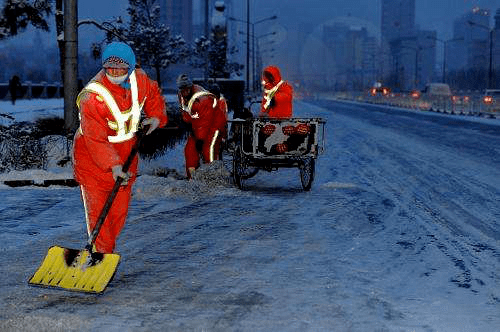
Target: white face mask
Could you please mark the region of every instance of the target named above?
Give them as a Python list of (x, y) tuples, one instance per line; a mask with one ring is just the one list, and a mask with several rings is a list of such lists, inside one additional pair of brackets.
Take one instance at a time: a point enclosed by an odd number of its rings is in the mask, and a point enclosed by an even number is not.
[(123, 83), (127, 78), (128, 77), (128, 73), (121, 76), (112, 76), (106, 73), (107, 78), (113, 83), (118, 85), (119, 84)]

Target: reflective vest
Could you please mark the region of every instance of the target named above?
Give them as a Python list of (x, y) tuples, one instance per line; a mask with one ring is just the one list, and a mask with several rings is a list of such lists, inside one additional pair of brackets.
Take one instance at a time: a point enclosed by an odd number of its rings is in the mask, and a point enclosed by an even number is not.
[(217, 100), (213, 94), (207, 91), (200, 91), (193, 94), (193, 95), (188, 102), (188, 105), (186, 106), (183, 105), (183, 110), (189, 114), (193, 119), (199, 118), (199, 114), (192, 114), (191, 112), (193, 103), (197, 100), (196, 99), (202, 96), (209, 95), (214, 97), (213, 107), (214, 109), (217, 105)]
[[(126, 141), (134, 137), (136, 131), (137, 133), (141, 113), (144, 102), (140, 104), (139, 102), (136, 75), (134, 70), (130, 76), (130, 80), (132, 100), (132, 107), (124, 112), (121, 112), (113, 96), (105, 86), (98, 82), (91, 82), (83, 89), (82, 94), (84, 91), (95, 93), (102, 97), (108, 108), (112, 114), (115, 121), (108, 120), (108, 127), (116, 131), (116, 135), (107, 137), (110, 143), (118, 143)], [(79, 99), (77, 103), (79, 104)]]
[(282, 79), (277, 85), (272, 88), (268, 90), (264, 90), (264, 98), (266, 101), (264, 105), (264, 108), (267, 109), (270, 105), (272, 99), (276, 93), (279, 88), (284, 82)]

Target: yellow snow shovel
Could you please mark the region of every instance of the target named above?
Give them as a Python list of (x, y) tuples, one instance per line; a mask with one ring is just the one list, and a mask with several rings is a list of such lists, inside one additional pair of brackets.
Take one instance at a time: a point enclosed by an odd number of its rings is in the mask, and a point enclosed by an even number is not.
[[(95, 293), (102, 293), (115, 274), (120, 259), (119, 255), (114, 253), (104, 254), (93, 251), (93, 244), (106, 217), (122, 182), (124, 178), (118, 177), (115, 182), (114, 186), (107, 199), (99, 217), (95, 227), (90, 235), (86, 247), (82, 250), (65, 248), (58, 246), (53, 246), (49, 248), (48, 253), (44, 260), (38, 269), (29, 280), (29, 285), (57, 288), (73, 291)], [(124, 173), (126, 173), (139, 149), (140, 141), (143, 135), (143, 131), (137, 132), (138, 139), (131, 152), (122, 169)]]

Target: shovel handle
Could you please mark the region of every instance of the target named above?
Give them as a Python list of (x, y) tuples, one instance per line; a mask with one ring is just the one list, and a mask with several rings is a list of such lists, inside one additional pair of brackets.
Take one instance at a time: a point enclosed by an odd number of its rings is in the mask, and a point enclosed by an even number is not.
[[(86, 248), (89, 252), (93, 252), (92, 251), (93, 244), (97, 237), (107, 215), (115, 198), (122, 183), (124, 179), (118, 176), (111, 191), (108, 196), (94, 228), (90, 235)], [(146, 126), (137, 131), (136, 136), (137, 139), (127, 159), (122, 167), (122, 170), (125, 174), (128, 171), (139, 149), (141, 140), (147, 131), (150, 126)]]

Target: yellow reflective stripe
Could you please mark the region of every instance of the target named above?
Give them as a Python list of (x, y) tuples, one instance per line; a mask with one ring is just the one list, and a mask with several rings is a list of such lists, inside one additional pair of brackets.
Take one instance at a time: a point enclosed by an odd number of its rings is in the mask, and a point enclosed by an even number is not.
[(264, 109), (266, 109), (269, 107), (271, 100), (272, 99), (279, 88), (284, 82), (282, 79), (278, 84), (271, 89), (267, 90), (268, 89), (264, 90), (265, 96), (264, 94), (264, 98), (266, 101), (264, 105)]
[(215, 143), (217, 139), (219, 131), (220, 130), (216, 130), (210, 144), (209, 157), (209, 161), (210, 163), (214, 161), (214, 149)]
[[(202, 96), (208, 95), (213, 96), (213, 94), (207, 91), (199, 91), (201, 92), (196, 92), (190, 99), (187, 106), (184, 109), (187, 113), (191, 115), (191, 111), (193, 103), (197, 100), (196, 99)], [(215, 96), (214, 99), (214, 103), (213, 107), (215, 107), (217, 103), (216, 100)]]
[(85, 216), (87, 229), (88, 235), (89, 237), (91, 234), (90, 225), (90, 221), (88, 211), (86, 197), (85, 191), (83, 188), (83, 186), (80, 186), (81, 193), (83, 202)]

